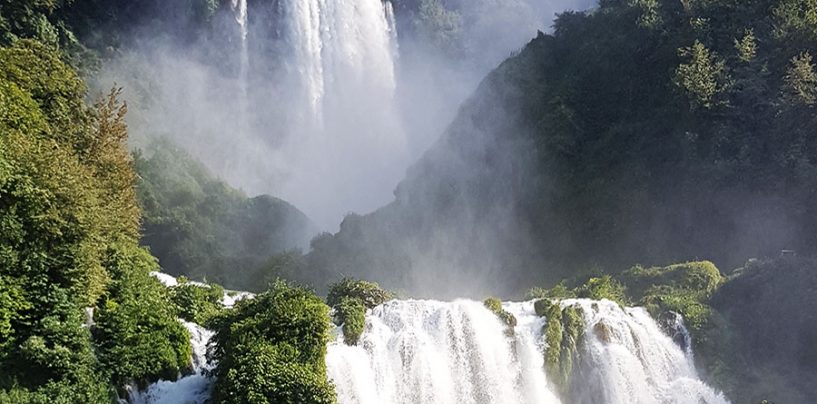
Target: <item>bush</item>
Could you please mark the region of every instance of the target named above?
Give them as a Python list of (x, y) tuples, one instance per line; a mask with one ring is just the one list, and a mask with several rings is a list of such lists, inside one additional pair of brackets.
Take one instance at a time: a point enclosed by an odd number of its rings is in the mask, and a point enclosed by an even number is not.
[(220, 286), (216, 284), (199, 285), (183, 281), (183, 277), (179, 277), (179, 284), (170, 289), (170, 295), (173, 302), (176, 307), (179, 317), (183, 319), (203, 326), (210, 318), (219, 314), (223, 308), (222, 301), (224, 293), (224, 289)]
[(698, 262), (690, 262), (661, 267), (644, 268), (640, 266), (635, 266), (622, 273), (621, 280), (626, 283), (628, 290), (634, 298), (639, 299), (645, 296), (650, 289), (656, 286), (665, 286), (675, 289), (683, 289), (696, 294), (702, 298), (708, 298), (725, 280), (716, 266), (711, 261), (702, 261)]
[(102, 363), (111, 371), (114, 384), (119, 387), (132, 380), (143, 384), (161, 379), (174, 380), (182, 370), (189, 366), (192, 353), (187, 330), (176, 320), (176, 313), (167, 289), (149, 273), (158, 268), (154, 258), (143, 249), (133, 246), (116, 246), (109, 251), (106, 265), (114, 276), (107, 296), (100, 302), (94, 332)]
[(327, 297), (327, 304), (332, 307), (338, 305), (343, 297), (351, 297), (358, 298), (368, 308), (373, 308), (389, 300), (394, 298), (393, 294), (383, 289), (376, 283), (348, 278), (345, 278), (340, 281), (331, 285)]
[(575, 289), (576, 297), (597, 300), (607, 299), (615, 302), (622, 306), (626, 305), (628, 301), (624, 285), (607, 274), (603, 276), (596, 278), (591, 278), (583, 285)]
[(207, 326), (215, 331), (207, 359), (217, 364), (210, 374), (216, 377), (213, 395), (214, 402), (239, 403), (249, 402), (268, 403), (334, 403), (334, 394), (326, 376), (325, 360), (326, 346), (330, 339), (329, 308), (312, 292), (302, 288), (290, 286), (280, 281), (272, 285), (271, 289), (251, 299), (240, 300), (233, 309), (226, 311), (210, 320)]
[(527, 294), (529, 299), (562, 299), (575, 298), (576, 296), (573, 290), (567, 288), (563, 281), (549, 289), (536, 287), (529, 290)]
[(234, 361), (235, 366), (218, 379), (217, 384), (219, 390), (218, 401), (225, 404), (241, 404), (245, 403), (268, 404), (334, 404), (336, 400), (333, 385), (327, 381), (326, 377), (315, 371), (310, 365), (297, 361), (297, 349), (285, 344), (274, 344), (259, 342), (237, 346)]
[(366, 307), (360, 299), (352, 297), (344, 296), (335, 308), (336, 325), (343, 325), (344, 342), (349, 345), (356, 345), (365, 328), (365, 319)]

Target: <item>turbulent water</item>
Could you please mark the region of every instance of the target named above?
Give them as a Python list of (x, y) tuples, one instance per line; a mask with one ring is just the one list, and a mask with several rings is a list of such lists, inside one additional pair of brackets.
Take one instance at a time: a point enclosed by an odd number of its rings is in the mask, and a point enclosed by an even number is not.
[[(506, 336), (504, 325), (479, 302), (392, 301), (374, 309), (367, 318), (365, 332), (359, 346), (351, 347), (338, 340), (329, 347), (327, 361), (329, 377), (335, 382), (340, 404), (411, 403), (559, 403), (554, 387), (547, 381), (543, 365), (542, 325), (547, 321), (534, 315), (532, 302), (506, 304), (504, 308), (516, 316), (519, 322), (512, 337)], [(586, 327), (570, 391), (570, 402), (579, 403), (726, 403), (725, 398), (698, 380), (690, 354), (685, 353), (641, 308), (623, 309), (609, 301), (569, 300), (561, 304), (582, 306)]]
[[(549, 381), (544, 364), (545, 345), (541, 331), (548, 320), (534, 313), (533, 302), (506, 303), (502, 306), (518, 319), (512, 333), (481, 302), (465, 300), (450, 302), (423, 300), (392, 300), (367, 312), (365, 330), (357, 346), (345, 345), (340, 329), (336, 329), (336, 340), (329, 344), (326, 360), (328, 376), (335, 384), (339, 404), (529, 404), (561, 403), (557, 388)], [(572, 299), (562, 301), (560, 305), (580, 307), (585, 325), (564, 401), (576, 404), (728, 404), (723, 396), (702, 382), (695, 371), (689, 335), (680, 316), (666, 318), (663, 329), (643, 308), (621, 308), (614, 302)], [(191, 323), (183, 322), (192, 337), (194, 372), (174, 382), (163, 381), (150, 385), (146, 391), (130, 390), (129, 401), (136, 404), (185, 403), (202, 404), (209, 398), (212, 381), (201, 373), (208, 368), (205, 355), (211, 332)], [(225, 293), (223, 304), (229, 308), (240, 298), (252, 298), (252, 293)], [(168, 287), (177, 285), (175, 278), (160, 273), (153, 274)]]

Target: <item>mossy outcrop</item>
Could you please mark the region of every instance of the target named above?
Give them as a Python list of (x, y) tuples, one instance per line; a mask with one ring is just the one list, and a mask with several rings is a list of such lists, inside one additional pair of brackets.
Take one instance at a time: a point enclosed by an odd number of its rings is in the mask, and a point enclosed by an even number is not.
[(534, 308), (537, 314), (547, 319), (542, 332), (546, 345), (545, 354), (545, 365), (547, 373), (551, 381), (556, 384), (562, 394), (566, 393), (569, 387), (575, 359), (584, 333), (585, 324), (582, 315), (581, 308), (574, 306), (563, 307), (557, 302), (553, 302), (547, 299), (539, 299), (534, 304)]
[(502, 303), (500, 299), (493, 297), (489, 297), (483, 302), (484, 306), (494, 313), (506, 326), (506, 334), (511, 335), (513, 334), (513, 329), (517, 324), (517, 320), (515, 316), (502, 308)]
[(342, 326), (342, 330), (344, 337), (344, 342), (348, 345), (356, 345), (358, 342), (365, 328), (365, 318), (366, 308), (360, 298), (344, 296), (341, 299), (339, 304), (335, 306), (335, 323)]

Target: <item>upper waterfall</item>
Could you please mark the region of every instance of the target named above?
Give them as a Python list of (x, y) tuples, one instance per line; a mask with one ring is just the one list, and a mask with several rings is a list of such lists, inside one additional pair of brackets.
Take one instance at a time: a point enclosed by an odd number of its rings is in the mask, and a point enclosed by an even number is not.
[(378, 93), (384, 97), (390, 98), (395, 88), (395, 27), (389, 20), (391, 3), (379, 0), (341, 1), (311, 0), (283, 0), (279, 4), (284, 26), (284, 39), (291, 55), (290, 68), (299, 84), (305, 101), (312, 118), (322, 121), (328, 102), (344, 102), (355, 103), (354, 95), (365, 89), (367, 94)]

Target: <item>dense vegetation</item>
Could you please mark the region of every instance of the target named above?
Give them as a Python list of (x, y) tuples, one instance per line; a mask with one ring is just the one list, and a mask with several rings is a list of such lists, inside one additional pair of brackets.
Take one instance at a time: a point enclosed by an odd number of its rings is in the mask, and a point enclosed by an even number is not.
[(212, 373), (216, 378), (212, 399), (222, 403), (327, 404), (335, 402), (334, 387), (327, 381), (325, 363), (326, 346), (330, 338), (330, 328), (329, 309), (323, 301), (308, 290), (277, 282), (266, 292), (251, 299), (241, 300), (234, 309), (212, 319), (208, 324), (215, 332), (209, 359), (217, 364)]
[[(102, 98), (92, 109), (85, 105), (85, 84), (55, 49), (31, 40), (17, 39), (11, 46), (0, 48), (0, 286), (0, 337), (0, 402), (108, 402), (116, 389), (131, 380), (142, 382), (163, 377), (172, 378), (189, 363), (190, 349), (187, 333), (176, 321), (167, 293), (149, 273), (158, 268), (153, 258), (138, 246), (139, 212), (134, 189), (136, 177), (125, 144), (127, 133), (124, 122), (125, 106), (116, 99), (117, 90)], [(95, 312), (91, 319), (84, 311)]]
[(340, 281), (330, 285), (326, 303), (333, 308), (335, 324), (342, 327), (345, 344), (356, 346), (364, 330), (366, 309), (371, 309), (395, 297), (393, 294), (381, 288), (378, 284), (366, 281), (348, 278), (344, 278)]
[(138, 198), (143, 208), (142, 241), (158, 259), (164, 271), (177, 276), (181, 275), (197, 280), (205, 279), (233, 289), (261, 292), (278, 277), (299, 280), (298, 261), (300, 254), (286, 250), (295, 246), (305, 246), (316, 231), (314, 226), (306, 216), (287, 202), (266, 195), (250, 198), (221, 181), (213, 177), (205, 167), (177, 146), (165, 140), (155, 141), (147, 150), (135, 153), (135, 166), (139, 175)]

